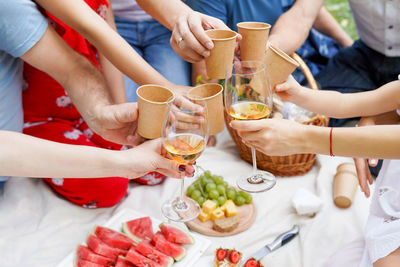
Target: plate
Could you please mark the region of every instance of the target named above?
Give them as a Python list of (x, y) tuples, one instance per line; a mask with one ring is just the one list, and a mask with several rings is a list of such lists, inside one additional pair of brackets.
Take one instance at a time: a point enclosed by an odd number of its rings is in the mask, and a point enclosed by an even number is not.
[[(195, 241), (194, 244), (188, 245), (184, 245), (186, 251), (186, 255), (184, 259), (178, 262), (174, 263), (173, 267), (188, 267), (193, 266), (210, 245), (211, 241), (195, 233), (191, 232), (192, 235)], [(128, 209), (124, 209), (119, 212), (109, 219), (103, 226), (108, 227), (117, 231), (121, 231), (122, 223), (131, 220), (148, 216), (134, 210)], [(61, 262), (56, 267), (74, 267), (73, 261), (74, 262), (76, 251), (74, 250)], [(151, 217), (154, 232), (159, 230), (158, 226), (162, 221)]]

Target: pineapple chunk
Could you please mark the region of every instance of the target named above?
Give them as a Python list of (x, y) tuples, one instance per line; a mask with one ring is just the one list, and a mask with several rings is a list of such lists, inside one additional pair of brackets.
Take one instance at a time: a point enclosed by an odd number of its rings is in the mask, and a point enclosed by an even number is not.
[(209, 220), (210, 220), (211, 216), (211, 215), (206, 213), (203, 211), (201, 211), (199, 216), (198, 217), (200, 221), (205, 222)]
[(202, 207), (202, 211), (207, 214), (211, 214), (217, 207), (216, 203), (214, 201), (210, 200), (206, 200), (203, 204)]
[(222, 208), (218, 208), (214, 210), (211, 214), (211, 218), (213, 221), (217, 219), (221, 219), (224, 218), (224, 212), (220, 209)]
[(237, 215), (238, 211), (237, 212), (237, 208), (236, 206), (232, 200), (227, 200), (223, 206), (224, 206), (224, 210), (226, 217), (229, 217)]

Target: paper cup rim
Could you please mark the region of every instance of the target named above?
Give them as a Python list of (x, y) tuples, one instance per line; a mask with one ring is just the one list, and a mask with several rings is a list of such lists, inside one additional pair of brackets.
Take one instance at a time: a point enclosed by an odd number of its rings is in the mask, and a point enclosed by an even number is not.
[(293, 65), (296, 65), (294, 66), (299, 67), (299, 63), (280, 49), (278, 47), (271, 45), (270, 44), (269, 49), (270, 49), (275, 53), (277, 54)]
[[(142, 100), (149, 103), (156, 104), (164, 105), (165, 104), (170, 104), (173, 100), (174, 102), (175, 97), (175, 93), (171, 90), (166, 87), (154, 84), (148, 84), (140, 86), (139, 86), (137, 90), (136, 91), (137, 96)], [(139, 89), (143, 88), (144, 87), (159, 87), (167, 90), (172, 93), (172, 95), (167, 101), (161, 102), (157, 102), (146, 99), (139, 94)]]
[[(266, 30), (271, 28), (271, 25), (267, 23), (261, 22), (251, 21), (248, 21), (244, 22), (240, 22), (236, 24), (237, 28), (247, 29), (252, 30)], [(246, 24), (257, 24), (265, 26), (263, 27), (258, 27), (246, 26)]]
[[(196, 86), (190, 89), (187, 93), (188, 98), (190, 98), (192, 100), (208, 100), (213, 98), (219, 95), (220, 94), (222, 94), (223, 89), (222, 85), (221, 85), (217, 83), (206, 83), (208, 84), (204, 84)], [(219, 87), (220, 90), (215, 94), (211, 96), (205, 97), (194, 97), (190, 95), (191, 92), (200, 87), (206, 87), (208, 86), (215, 86)]]
[[(235, 33), (237, 32), (231, 30), (217, 29), (210, 29), (205, 31), (208, 37), (209, 37), (214, 41), (225, 41), (235, 39), (237, 37), (238, 33)], [(216, 38), (210, 37), (207, 33), (209, 32), (225, 32), (229, 33), (227, 32), (234, 34), (233, 36), (225, 38)]]

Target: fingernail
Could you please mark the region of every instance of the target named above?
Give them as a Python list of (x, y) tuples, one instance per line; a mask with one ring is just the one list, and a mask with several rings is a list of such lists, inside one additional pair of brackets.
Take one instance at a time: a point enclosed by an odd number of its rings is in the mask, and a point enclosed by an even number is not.
[(186, 166), (184, 165), (179, 165), (179, 171), (183, 172), (186, 171)]
[(203, 57), (207, 57), (211, 54), (210, 53), (209, 51), (205, 51), (203, 54)]
[(376, 164), (377, 162), (377, 161), (373, 159), (374, 160), (370, 160), (371, 165), (372, 164)]
[(206, 45), (207, 50), (208, 49), (212, 49), (214, 47), (213, 42), (207, 42)]

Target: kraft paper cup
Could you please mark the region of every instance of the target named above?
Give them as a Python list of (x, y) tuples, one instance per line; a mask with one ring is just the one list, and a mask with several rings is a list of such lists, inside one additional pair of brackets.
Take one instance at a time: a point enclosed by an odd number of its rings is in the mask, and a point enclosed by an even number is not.
[(209, 133), (210, 135), (214, 135), (224, 130), (224, 115), (223, 98), (222, 94), (223, 88), (220, 84), (212, 83), (207, 83), (209, 84), (204, 84), (193, 88), (189, 90), (188, 94), (188, 98), (193, 101), (200, 100), (206, 101), (208, 113)]
[(265, 56), (265, 51), (271, 25), (266, 23), (256, 22), (241, 22), (237, 24), (238, 32), (242, 35), (242, 39), (239, 44), (240, 46), (240, 56), (242, 61), (253, 60), (263, 60), (264, 54)]
[(357, 174), (351, 171), (341, 171), (337, 172), (334, 178), (333, 189), (333, 199), (336, 206), (340, 208), (347, 208), (351, 206), (357, 187), (359, 184), (357, 177)]
[(285, 82), (289, 76), (299, 65), (295, 60), (278, 48), (272, 45), (270, 45), (266, 52), (264, 59), (266, 66), (266, 68), (271, 86), (273, 88), (278, 84)]
[(346, 162), (347, 163), (343, 163), (339, 165), (338, 164), (337, 171), (338, 172), (351, 172), (355, 175), (357, 175), (357, 171), (354, 163)]
[(162, 129), (164, 122), (165, 118), (165, 114), (168, 106), (174, 100), (175, 96), (173, 92), (167, 88), (161, 86), (155, 85), (145, 85), (141, 86), (137, 89), (138, 103), (139, 114), (138, 123), (138, 133), (143, 137), (149, 139), (155, 139), (161, 137)]
[(205, 59), (206, 65), (207, 74), (210, 78), (215, 79), (225, 79), (226, 69), (231, 70), (232, 68), (237, 33), (233, 31), (227, 30), (218, 30), (214, 29), (212, 30), (207, 30), (206, 33), (212, 40), (214, 44), (214, 48), (211, 50), (210, 55)]

